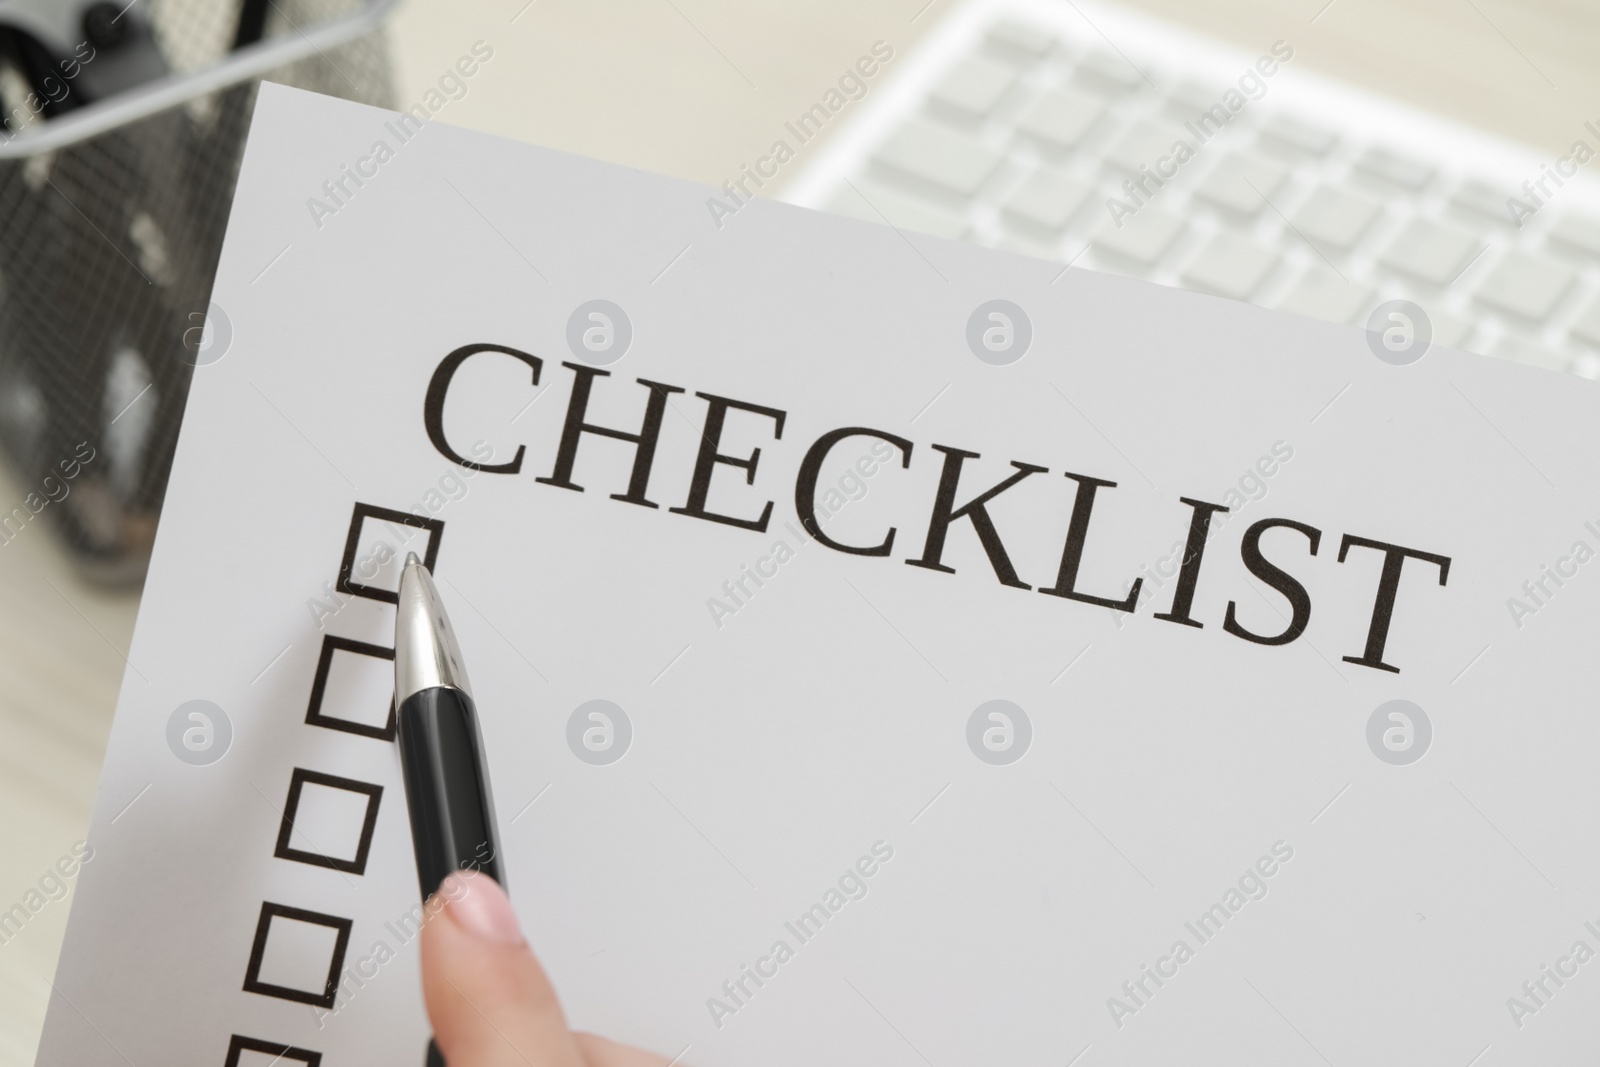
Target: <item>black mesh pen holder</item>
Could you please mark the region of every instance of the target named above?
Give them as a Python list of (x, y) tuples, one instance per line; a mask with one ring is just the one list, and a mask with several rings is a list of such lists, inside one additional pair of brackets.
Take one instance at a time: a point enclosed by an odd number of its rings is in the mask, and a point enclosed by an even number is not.
[(40, 524), (52, 530), (84, 575), (111, 585), (138, 582), (148, 562), (191, 374), (224, 346), (225, 324), (207, 319), (208, 301), (257, 86), (262, 78), (368, 103), (388, 105), (391, 93), (381, 22), (394, 0), (143, 0), (130, 4), (0, 0), (0, 445), (18, 482), (17, 500), (0, 502), (0, 547)]

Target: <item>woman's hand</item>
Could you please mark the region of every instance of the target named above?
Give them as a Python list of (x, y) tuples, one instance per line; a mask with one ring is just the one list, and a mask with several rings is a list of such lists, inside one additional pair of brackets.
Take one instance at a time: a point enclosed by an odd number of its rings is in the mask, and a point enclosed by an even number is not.
[(508, 897), (492, 878), (478, 872), (460, 871), (450, 877), (429, 907), (432, 916), (424, 925), (421, 940), (421, 961), (425, 1000), (437, 1043), (449, 1067), (669, 1067), (666, 1058), (589, 1034), (569, 1031), (554, 989), (523, 937)]

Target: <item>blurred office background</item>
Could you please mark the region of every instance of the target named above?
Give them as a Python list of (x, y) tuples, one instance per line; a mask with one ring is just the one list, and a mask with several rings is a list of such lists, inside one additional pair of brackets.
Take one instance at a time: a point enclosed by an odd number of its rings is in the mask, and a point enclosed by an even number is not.
[[(438, 121), (717, 185), (766, 152), (786, 122), (809, 107), (878, 40), (890, 44), (898, 57), (871, 86), (879, 94), (925, 37), (956, 9), (952, 0), (810, 0), (802, 4), (705, 0), (405, 0), (386, 25), (391, 102), (401, 108), (419, 100), (480, 40), (494, 53), (437, 115)], [(1554, 161), (1568, 152), (1586, 120), (1600, 120), (1600, 8), (1585, 0), (1169, 0), (1137, 0), (1132, 6), (1255, 55), (1280, 38), (1294, 43), (1296, 68), (1310, 69), (1523, 145), (1538, 157)], [(84, 834), (138, 604), (137, 582), (118, 588), (86, 578), (49, 524), (41, 521), (0, 544), (0, 914), (20, 900)], [(71, 897), (42, 908), (0, 944), (0, 1066), (31, 1063)], [(23, 501), (31, 483), (14, 465), (0, 464), (0, 513)], [(1414, 143), (1410, 152), (1447, 171), (1453, 161), (1429, 159), (1433, 146)], [(822, 153), (843, 123), (803, 150)], [(801, 157), (781, 175), (790, 182), (810, 161)], [(944, 219), (961, 210), (931, 198)], [(0, 248), (16, 269), (17, 248)], [(783, 195), (780, 182), (763, 191)]]

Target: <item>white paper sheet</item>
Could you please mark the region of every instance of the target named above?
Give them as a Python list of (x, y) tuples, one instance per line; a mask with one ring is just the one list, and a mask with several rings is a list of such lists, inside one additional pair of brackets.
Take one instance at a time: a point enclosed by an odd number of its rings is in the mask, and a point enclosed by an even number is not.
[[(336, 588), (358, 504), (424, 516), (437, 530), (364, 522), (349, 577), (378, 589), (394, 577), (384, 549), (436, 549), (435, 573), (463, 645), (483, 716), (511, 895), (576, 1024), (698, 1064), (1451, 1063), (1573, 1062), (1598, 1036), (1600, 964), (1572, 951), (1600, 949), (1595, 622), (1600, 601), (1600, 405), (1594, 384), (1448, 350), (1399, 367), (1375, 359), (1366, 332), (758, 201), (716, 225), (706, 188), (435, 125), (408, 138), (389, 112), (264, 86), (213, 297), (232, 334), (197, 371), (105, 768), (91, 839), (39, 1063), (62, 1065), (236, 1062), (349, 1064), (421, 1062), (427, 1034), (408, 919), (418, 893), (386, 700), (392, 606)], [(577, 380), (592, 383), (586, 421), (638, 435), (654, 383), (669, 387), (642, 505), (627, 502), (636, 444), (583, 432), (568, 489), (548, 484)], [(1284, 632), (1291, 602), (1249, 573), (1240, 553), (1250, 527), (1269, 518), (1304, 524), (1265, 532), (1261, 552), (1305, 590), (1311, 614), (1299, 639), (1267, 646), (1225, 631)], [(951, 521), (938, 570), (920, 566), (948, 450), (965, 450), (955, 505), (1034, 465), (980, 514)], [(988, 300), (1013, 301), (1032, 325), (1025, 356), (996, 366), (968, 347), (968, 317)], [(814, 441), (847, 426), (907, 441), (846, 437), (818, 470), (819, 527), (834, 543), (893, 547), (885, 556), (845, 553), (806, 535), (795, 484)], [(1100, 478), (1073, 589), (1110, 600), (1145, 578), (1135, 614), (1056, 595), (1078, 484)], [(1168, 621), (1193, 508), (1181, 498), (1223, 504), (1193, 584), (1192, 627)], [(1347, 535), (1449, 558), (1404, 560), (1379, 669), (1363, 664), (1386, 556)], [(448, 447), (519, 473), (471, 472), (445, 458), (425, 431), (425, 398), (442, 360), (470, 344), (441, 409)], [(772, 507), (764, 532), (683, 513), (704, 448), (754, 465), (713, 462), (703, 509), (748, 522)], [(589, 352), (621, 318), (568, 320), (595, 299), (622, 308), (632, 332), (625, 354)], [(1016, 577), (1007, 587), (977, 535), (985, 513)], [(214, 763), (222, 726), (178, 710), (198, 699), (223, 710), (232, 738)], [(729, 408), (721, 435), (707, 432), (708, 395), (784, 414)], [(1394, 699), (1423, 710), (1403, 720), (1373, 714)], [(314, 1004), (336, 962), (333, 1009)], [(293, 782), (299, 814), (280, 844)], [(382, 787), (362, 856), (372, 786)]]

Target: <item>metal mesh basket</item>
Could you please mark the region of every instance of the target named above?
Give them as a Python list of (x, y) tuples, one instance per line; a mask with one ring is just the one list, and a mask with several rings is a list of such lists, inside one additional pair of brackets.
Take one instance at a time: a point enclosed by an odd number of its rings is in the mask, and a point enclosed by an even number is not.
[(191, 374), (211, 345), (205, 313), (259, 78), (375, 104), (389, 103), (389, 74), (379, 18), (388, 5), (346, 0), (154, 0), (140, 6), (62, 4), (55, 0), (0, 2), (0, 279), (0, 440), (26, 495), (12, 504), (0, 502), (0, 544), (38, 521), (51, 524), (84, 574), (103, 582), (138, 581), (148, 560)]

